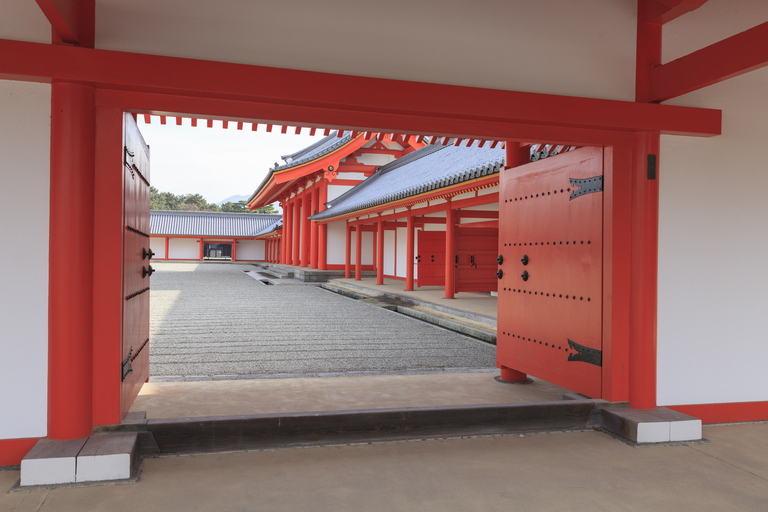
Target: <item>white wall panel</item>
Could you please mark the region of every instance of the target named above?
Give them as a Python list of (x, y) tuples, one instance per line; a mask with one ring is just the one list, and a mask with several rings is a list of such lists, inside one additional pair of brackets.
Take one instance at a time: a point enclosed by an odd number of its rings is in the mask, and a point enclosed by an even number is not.
[(194, 238), (169, 238), (169, 259), (186, 259), (199, 260), (200, 254), (199, 241)]
[(329, 183), (327, 194), (328, 202), (338, 197), (347, 191), (353, 188), (352, 186), (336, 185), (330, 185)]
[(396, 255), (397, 263), (396, 267), (397, 277), (406, 277), (408, 260), (407, 259), (407, 228), (396, 228), (397, 248)]
[(383, 267), (385, 275), (391, 276), (395, 275), (395, 267), (396, 249), (395, 244), (396, 234), (394, 230), (385, 230), (384, 235), (384, 263)]
[[(586, 2), (566, 2), (555, 0), (516, 2), (448, 0), (392, 1), (384, 9), (376, 2), (286, 0), (279, 2), (255, 2), (248, 0), (223, 0), (214, 4), (203, 0), (97, 0), (97, 44), (99, 48), (365, 76), (535, 92), (629, 100), (634, 100), (634, 72), (636, 8), (635, 1), (593, 0)], [(441, 48), (429, 56), (429, 66), (420, 58), (402, 58), (412, 54), (414, 48)], [(388, 49), (373, 56), (367, 44), (349, 44), (350, 41), (375, 41), (378, 47)]]
[(723, 109), (723, 135), (711, 138), (663, 137), (660, 159), (659, 303), (658, 308), (658, 399), (660, 404), (688, 404), (768, 400), (768, 323), (765, 316), (768, 311), (768, 200), (768, 174), (763, 150), (768, 132), (768, 70), (764, 68), (684, 96), (670, 103)]
[(165, 237), (154, 237), (154, 236), (150, 238), (150, 248), (155, 254), (152, 258), (157, 260), (165, 259)]
[(345, 232), (346, 222), (336, 222), (327, 224), (327, 264), (341, 265), (345, 264), (345, 246), (346, 248)]
[(265, 260), (265, 240), (240, 240), (237, 244), (236, 252), (235, 256), (237, 260)]
[[(0, 296), (0, 421), (0, 439), (31, 437), (41, 437), (47, 434), (48, 263), (50, 144), (50, 85), (0, 80), (0, 220), (0, 238), (10, 244), (13, 250), (0, 251), (0, 280), (3, 292)], [(8, 6), (7, 2), (2, 2), (0, 9)]]
[(373, 246), (375, 234), (374, 232), (363, 231), (362, 236), (362, 242), (361, 246), (362, 252), (362, 265), (373, 265), (374, 261), (374, 257)]
[(39, 6), (34, 2), (15, 0), (0, 0), (0, 38), (14, 40), (48, 44), (51, 43), (51, 26)]

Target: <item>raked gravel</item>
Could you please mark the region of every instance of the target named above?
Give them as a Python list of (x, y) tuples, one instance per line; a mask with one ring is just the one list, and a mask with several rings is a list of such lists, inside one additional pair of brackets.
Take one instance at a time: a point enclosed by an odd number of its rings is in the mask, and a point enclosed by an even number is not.
[(155, 261), (152, 266), (158, 271), (151, 277), (150, 308), (150, 373), (155, 379), (248, 378), (307, 375), (420, 373), (493, 370), (495, 366), (495, 347), (444, 329), (387, 310), (338, 295), (315, 286), (267, 286), (245, 274), (254, 266), (228, 263), (188, 263)]

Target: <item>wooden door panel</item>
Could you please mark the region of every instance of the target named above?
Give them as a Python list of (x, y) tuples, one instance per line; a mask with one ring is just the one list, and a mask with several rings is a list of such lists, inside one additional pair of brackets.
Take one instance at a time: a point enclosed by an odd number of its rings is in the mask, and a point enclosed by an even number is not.
[(495, 273), (497, 269), (498, 228), (474, 228), (470, 226), (457, 226), (456, 253), (458, 261), (456, 268), (455, 292), (477, 292), (496, 291), (498, 280)]
[(417, 257), (418, 265), (418, 286), (444, 286), (445, 282), (445, 248), (446, 240), (444, 231), (424, 231), (422, 230), (418, 232), (418, 253)]
[(592, 397), (601, 397), (602, 309), (602, 148), (583, 148), (561, 155), (504, 171), (501, 178), (499, 251), (505, 259), (500, 267), (504, 273), (499, 285), (499, 329), (497, 356), (498, 364), (527, 373)]
[(123, 210), (124, 214), (123, 251), (123, 298), (121, 367), (121, 419), (127, 413), (141, 388), (149, 376), (149, 297), (150, 275), (146, 272), (150, 269), (149, 204), (149, 151), (131, 115), (125, 113), (123, 127), (124, 136), (123, 167)]

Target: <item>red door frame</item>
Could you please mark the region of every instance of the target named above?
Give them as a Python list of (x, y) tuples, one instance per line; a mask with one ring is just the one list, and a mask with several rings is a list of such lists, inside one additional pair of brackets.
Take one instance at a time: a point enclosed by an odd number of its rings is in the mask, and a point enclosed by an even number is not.
[[(642, 185), (646, 174), (645, 157), (659, 133), (639, 133), (610, 130), (587, 130), (555, 125), (536, 128), (534, 134), (498, 123), (498, 137), (509, 139), (510, 131), (518, 134), (512, 139), (525, 141), (534, 136), (547, 135), (547, 142), (606, 146), (605, 202), (604, 262), (604, 337), (603, 398), (616, 401), (630, 399), (629, 378), (629, 351), (632, 344), (641, 352), (635, 360), (652, 361), (635, 371), (634, 387), (643, 389), (655, 402), (655, 309), (656, 283), (647, 270), (641, 278), (642, 261), (634, 258), (636, 279), (632, 281), (631, 252), (633, 238), (646, 241), (645, 255), (655, 252), (654, 231), (653, 188), (644, 191), (652, 200), (650, 216), (632, 216), (632, 176)], [(109, 302), (120, 296), (119, 276), (113, 269), (121, 268), (120, 215), (123, 191), (119, 180), (108, 170), (121, 161), (121, 116), (123, 111), (150, 113), (177, 113), (189, 116), (227, 117), (239, 112), (243, 115), (254, 115), (254, 105), (241, 101), (100, 89), (96, 93), (97, 124), (95, 190), (96, 228), (95, 245), (101, 252), (94, 264), (94, 339), (114, 339), (120, 324), (119, 308)], [(94, 425), (119, 422), (118, 372), (112, 370), (114, 361), (119, 359), (118, 346), (94, 342)], [(630, 334), (630, 311), (635, 311), (634, 325), (651, 325), (653, 333), (646, 331), (644, 340)], [(407, 132), (422, 123), (406, 115), (398, 116), (402, 131)], [(330, 123), (344, 123), (347, 119), (343, 111), (334, 111)], [(459, 120), (451, 118), (445, 121), (446, 132), (458, 126)], [(286, 116), (296, 121), (297, 109), (285, 105)], [(373, 116), (369, 129), (376, 132), (379, 120)], [(392, 122), (391, 116), (386, 116), (385, 125)], [(650, 266), (656, 269), (655, 255)], [(462, 128), (472, 130), (472, 122)], [(350, 113), (350, 124), (357, 119)], [(644, 307), (632, 307), (641, 301)]]

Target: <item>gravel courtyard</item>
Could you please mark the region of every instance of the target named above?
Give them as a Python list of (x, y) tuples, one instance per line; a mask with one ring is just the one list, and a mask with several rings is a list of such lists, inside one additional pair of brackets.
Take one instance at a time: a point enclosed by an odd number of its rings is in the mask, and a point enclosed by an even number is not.
[(272, 376), (315, 376), (339, 374), (393, 374), (491, 370), (495, 368), (495, 347), (381, 308), (343, 297), (314, 286), (267, 286), (245, 274), (244, 270), (253, 270), (254, 266), (223, 263), (182, 263), (157, 261), (152, 263), (157, 271), (151, 278), (150, 321), (150, 369), (152, 378), (194, 379), (207, 378), (262, 378)]

